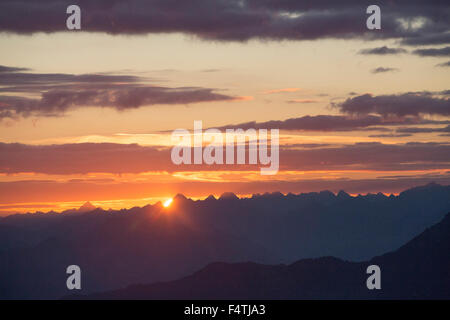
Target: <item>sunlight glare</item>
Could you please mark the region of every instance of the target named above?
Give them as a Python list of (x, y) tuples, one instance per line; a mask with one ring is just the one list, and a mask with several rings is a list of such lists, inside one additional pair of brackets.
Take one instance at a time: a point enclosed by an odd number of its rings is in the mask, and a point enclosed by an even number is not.
[(168, 207), (170, 206), (173, 200), (171, 197), (170, 199), (166, 200), (163, 204), (163, 206), (167, 208)]

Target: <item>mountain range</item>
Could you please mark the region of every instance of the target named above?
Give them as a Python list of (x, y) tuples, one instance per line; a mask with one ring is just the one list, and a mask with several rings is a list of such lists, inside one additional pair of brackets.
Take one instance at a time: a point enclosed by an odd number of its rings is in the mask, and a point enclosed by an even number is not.
[[(300, 259), (313, 259), (319, 263), (329, 260), (338, 265), (344, 260), (357, 264), (388, 252), (396, 250), (429, 227), (440, 221), (450, 210), (450, 186), (431, 184), (406, 190), (398, 195), (371, 194), (352, 196), (342, 191), (337, 194), (327, 191), (317, 193), (293, 194), (270, 193), (241, 199), (229, 192), (218, 199), (211, 196), (204, 200), (194, 201), (178, 194), (170, 207), (164, 208), (161, 203), (121, 210), (105, 210), (87, 205), (80, 210), (61, 212), (19, 214), (0, 218), (0, 276), (0, 299), (53, 299), (68, 295), (66, 267), (73, 264), (80, 266), (82, 273), (82, 295), (113, 290), (135, 283), (167, 282), (185, 277), (214, 262), (237, 263), (248, 261), (261, 265), (283, 265), (287, 268)], [(211, 265), (222, 269), (223, 263)], [(319, 258), (329, 256), (336, 258)]]
[[(251, 300), (278, 299), (450, 299), (450, 212), (441, 222), (429, 228), (397, 250), (364, 262), (350, 262), (331, 257), (301, 260), (289, 265), (265, 265), (248, 262), (231, 264), (227, 263), (213, 263), (192, 275), (176, 281), (146, 285), (136, 285), (120, 290), (83, 296), (72, 296), (67, 298), (78, 299), (232, 299), (247, 299)], [(381, 288), (369, 290), (366, 285), (366, 280), (369, 276), (366, 271), (369, 265), (376, 265), (380, 267)]]

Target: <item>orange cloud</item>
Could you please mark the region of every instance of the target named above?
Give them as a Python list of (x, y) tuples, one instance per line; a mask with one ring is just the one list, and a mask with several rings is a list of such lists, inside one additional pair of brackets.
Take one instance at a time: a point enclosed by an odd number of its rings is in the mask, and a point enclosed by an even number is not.
[(318, 100), (308, 99), (294, 99), (286, 101), (289, 103), (306, 103), (304, 104), (311, 103), (315, 103), (319, 102)]
[(231, 100), (229, 101), (249, 101), (254, 100), (254, 97), (252, 96), (241, 96), (234, 98)]
[(262, 93), (267, 94), (284, 93), (296, 92), (302, 89), (298, 88), (281, 88), (283, 89), (279, 89), (269, 90)]

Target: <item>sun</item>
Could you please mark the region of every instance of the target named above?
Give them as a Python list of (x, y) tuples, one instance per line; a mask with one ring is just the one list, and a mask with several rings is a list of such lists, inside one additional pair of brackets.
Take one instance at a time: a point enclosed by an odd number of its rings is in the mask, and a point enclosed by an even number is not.
[(168, 207), (170, 206), (173, 201), (173, 199), (171, 198), (167, 200), (163, 203), (163, 206), (167, 208)]

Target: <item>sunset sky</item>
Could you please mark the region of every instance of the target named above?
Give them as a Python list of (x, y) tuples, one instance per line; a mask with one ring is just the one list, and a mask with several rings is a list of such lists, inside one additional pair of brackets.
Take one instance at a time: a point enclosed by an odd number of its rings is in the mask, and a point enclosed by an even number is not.
[[(106, 209), (139, 206), (169, 198), (178, 193), (197, 199), (230, 191), (242, 196), (273, 191), (300, 193), (327, 189), (336, 192), (342, 189), (353, 194), (372, 192), (397, 193), (406, 188), (431, 182), (450, 183), (450, 90), (450, 8), (445, 1), (379, 1), (382, 18), (381, 30), (367, 30), (366, 3), (359, 1), (282, 1), (231, 0), (161, 1), (77, 1), (82, 13), (81, 30), (66, 30), (68, 1), (1, 1), (0, 11), (0, 216), (16, 212), (61, 210), (79, 206), (87, 200)], [(194, 120), (202, 120), (205, 128), (249, 128), (280, 129), (280, 171), (274, 176), (260, 176), (259, 165), (175, 166), (170, 157), (172, 130), (179, 128), (192, 130)]]

